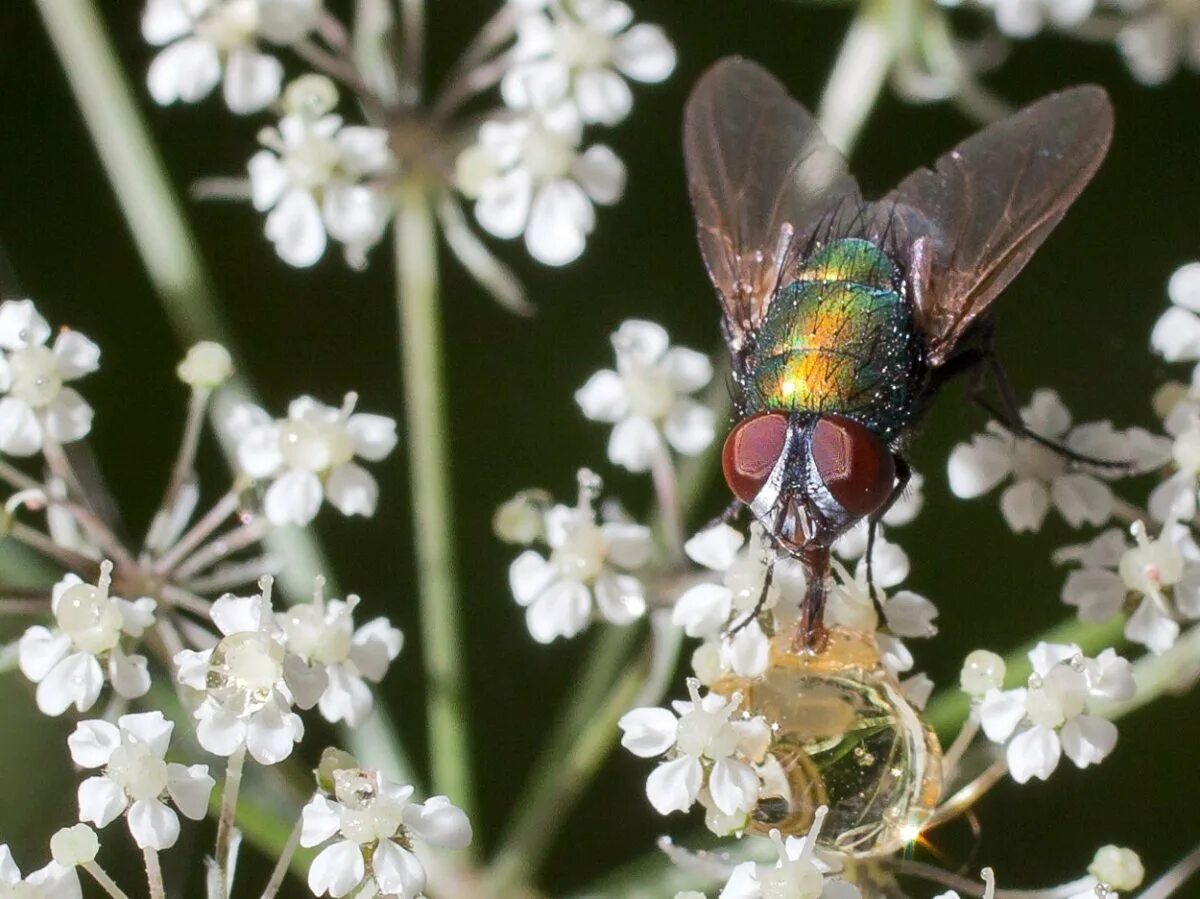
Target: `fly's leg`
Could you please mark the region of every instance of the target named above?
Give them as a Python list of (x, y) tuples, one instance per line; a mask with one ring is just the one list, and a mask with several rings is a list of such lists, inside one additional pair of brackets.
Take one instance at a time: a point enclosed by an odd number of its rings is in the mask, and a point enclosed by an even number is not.
[(759, 597), (753, 609), (747, 614), (745, 618), (730, 630), (727, 635), (731, 638), (757, 619), (765, 606), (772, 583), (775, 564), (774, 556), (767, 564), (762, 587)]
[(709, 520), (701, 530), (708, 530), (721, 524), (733, 526), (748, 507), (740, 499), (734, 499), (730, 503), (720, 514)]
[(868, 522), (868, 535), (866, 553), (866, 567), (868, 591), (881, 625), (885, 624), (884, 610), (876, 591), (873, 568), (873, 552), (879, 524), (882, 519), (903, 494), (911, 479), (912, 471), (906, 460), (897, 454), (893, 454), (896, 477), (896, 483), (888, 498), (880, 508), (870, 515)]

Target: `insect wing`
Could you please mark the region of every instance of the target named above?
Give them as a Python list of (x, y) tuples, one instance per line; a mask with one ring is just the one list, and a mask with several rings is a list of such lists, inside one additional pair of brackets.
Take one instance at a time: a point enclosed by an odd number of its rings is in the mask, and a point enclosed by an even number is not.
[(857, 185), (847, 172), (844, 158), (823, 136), (815, 120), (776, 79), (757, 64), (730, 57), (717, 63), (699, 80), (687, 104), (684, 123), (684, 147), (690, 195), (697, 219), (699, 244), (711, 278), (722, 298), (727, 339), (735, 356), (763, 320), (783, 269), (789, 264), (791, 248), (805, 238), (840, 201), (857, 213), (862, 208)]
[(1053, 94), (983, 130), (938, 159), (933, 169), (918, 169), (876, 205), (875, 231), (888, 234), (891, 245), (908, 244), (915, 316), (927, 342), (928, 364), (941, 365), (961, 336), (1021, 270), (1088, 183), (1104, 158), (1112, 135), (1113, 112), (1105, 91), (1094, 86), (1083, 86)]

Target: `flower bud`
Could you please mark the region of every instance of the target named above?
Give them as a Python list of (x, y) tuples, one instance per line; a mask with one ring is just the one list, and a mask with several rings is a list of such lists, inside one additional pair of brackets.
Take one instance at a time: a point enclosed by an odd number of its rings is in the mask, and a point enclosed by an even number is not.
[(65, 867), (74, 867), (91, 862), (96, 858), (99, 846), (98, 838), (94, 830), (86, 824), (80, 823), (68, 828), (61, 829), (52, 836), (50, 842), (51, 855), (55, 862)]
[(1006, 671), (1005, 661), (998, 655), (986, 650), (975, 650), (966, 657), (960, 676), (962, 690), (972, 696), (982, 696), (992, 689), (998, 689), (1002, 686)]
[(1134, 890), (1142, 883), (1144, 876), (1144, 868), (1138, 855), (1130, 849), (1107, 844), (1098, 850), (1088, 870), (1098, 880), (1115, 890), (1126, 892)]
[(184, 359), (177, 368), (177, 374), (182, 381), (192, 387), (213, 389), (221, 385), (233, 372), (232, 359), (227, 349), (220, 344), (212, 341), (202, 341), (190, 347)]
[(282, 104), (286, 113), (310, 119), (317, 119), (332, 111), (338, 103), (338, 91), (333, 81), (324, 75), (309, 73), (296, 78), (288, 84), (283, 93)]

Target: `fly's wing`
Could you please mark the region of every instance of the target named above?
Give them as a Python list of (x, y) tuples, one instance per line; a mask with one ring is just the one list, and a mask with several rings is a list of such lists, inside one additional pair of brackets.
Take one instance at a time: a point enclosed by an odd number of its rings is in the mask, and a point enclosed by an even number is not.
[(909, 248), (915, 317), (926, 339), (928, 364), (941, 365), (962, 335), (1027, 263), (1095, 173), (1111, 140), (1113, 115), (1106, 93), (1097, 86), (1081, 86), (1048, 96), (971, 137), (940, 158), (933, 169), (918, 169), (876, 205), (873, 228), (877, 236), (889, 235), (894, 246), (903, 243)]
[(861, 198), (841, 154), (826, 141), (813, 117), (762, 67), (738, 58), (728, 58), (715, 64), (699, 81), (688, 100), (684, 122), (684, 148), (689, 190), (697, 221), (699, 244), (710, 276), (722, 299), (726, 338), (736, 358), (761, 323), (780, 282), (781, 272), (791, 264), (793, 249), (839, 208), (861, 210)]

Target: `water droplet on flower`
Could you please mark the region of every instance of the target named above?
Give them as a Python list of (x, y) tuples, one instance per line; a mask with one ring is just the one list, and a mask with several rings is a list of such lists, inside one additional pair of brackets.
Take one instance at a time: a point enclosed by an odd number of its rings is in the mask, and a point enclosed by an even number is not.
[(713, 692), (728, 696), (741, 691), (747, 713), (764, 716), (773, 732), (764, 769), (764, 792), (746, 827), (748, 831), (762, 836), (777, 828), (783, 835), (805, 836), (818, 806), (829, 808), (818, 846), (857, 857), (890, 853), (903, 847), (932, 811), (941, 791), (941, 748), (933, 731), (904, 699), (895, 677), (885, 670), (872, 636), (834, 627), (827, 650), (817, 656), (792, 652), (789, 634), (773, 640), (770, 667), (758, 678), (729, 677), (713, 685)]

